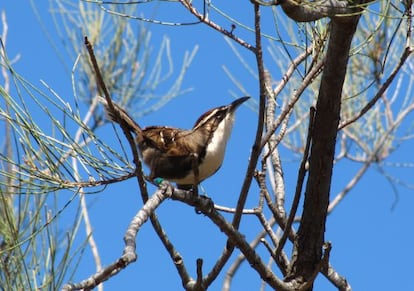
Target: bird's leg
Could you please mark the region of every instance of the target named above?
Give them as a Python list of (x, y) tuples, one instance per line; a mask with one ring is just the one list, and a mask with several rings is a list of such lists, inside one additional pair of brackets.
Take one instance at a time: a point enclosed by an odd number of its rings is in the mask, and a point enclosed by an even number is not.
[(198, 158), (198, 154), (194, 153), (191, 154), (192, 158), (192, 168), (194, 176), (194, 180), (192, 188), (193, 194), (196, 196), (198, 196), (198, 192), (199, 176), (199, 167)]

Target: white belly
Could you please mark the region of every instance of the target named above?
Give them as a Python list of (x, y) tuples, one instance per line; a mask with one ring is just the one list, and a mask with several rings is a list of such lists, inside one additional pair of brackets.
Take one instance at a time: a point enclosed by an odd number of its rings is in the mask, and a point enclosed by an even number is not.
[[(203, 161), (199, 167), (199, 182), (200, 182), (212, 175), (221, 167), (223, 161), (227, 143), (232, 129), (233, 122), (233, 118), (229, 118), (221, 123), (214, 134), (211, 141), (208, 146), (206, 150), (206, 154)], [(194, 174), (192, 170), (187, 176), (181, 179), (173, 180), (175, 182), (179, 184), (185, 185), (194, 183)]]

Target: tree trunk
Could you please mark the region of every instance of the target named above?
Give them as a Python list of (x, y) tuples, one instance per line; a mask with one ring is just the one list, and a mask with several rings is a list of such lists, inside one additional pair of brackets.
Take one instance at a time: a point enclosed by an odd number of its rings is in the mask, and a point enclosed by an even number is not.
[(316, 112), (312, 137), (312, 144), (309, 162), (309, 173), (306, 188), (303, 214), (294, 246), (292, 263), (289, 277), (299, 281), (306, 282), (311, 279), (321, 259), (329, 197), (337, 132), (340, 116), (342, 89), (345, 77), (351, 43), (360, 16), (349, 16), (351, 17), (334, 18), (331, 22), (331, 31), (324, 70), (322, 77), (316, 108)]

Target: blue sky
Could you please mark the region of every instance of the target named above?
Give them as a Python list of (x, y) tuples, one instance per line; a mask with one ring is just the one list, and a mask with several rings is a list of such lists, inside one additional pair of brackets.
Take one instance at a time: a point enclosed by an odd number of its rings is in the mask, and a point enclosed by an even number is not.
[[(341, 203), (329, 217), (327, 224), (326, 239), (332, 242), (331, 262), (338, 272), (347, 278), (354, 290), (407, 290), (405, 279), (411, 275), (414, 237), (412, 229), (414, 197), (412, 190), (398, 186), (398, 201), (388, 182), (373, 168)], [(202, 25), (179, 27), (171, 27), (156, 25), (152, 27), (154, 46), (167, 34), (171, 39), (173, 56), (179, 65), (185, 51), (199, 44), (199, 50), (185, 78), (184, 88), (193, 88), (192, 92), (176, 98), (158, 111), (139, 119), (141, 125), (155, 125), (162, 124), (180, 127), (190, 127), (201, 113), (213, 107), (229, 103), (233, 98), (230, 92), (238, 92), (223, 70), (222, 65), (232, 68), (236, 72), (242, 72), (242, 67), (221, 35)], [(20, 0), (12, 2), (7, 0), (0, 8), (6, 11), (9, 27), (7, 48), (10, 58), (19, 53), (20, 59), (14, 66), (16, 71), (36, 85), (40, 86), (40, 79), (45, 81), (70, 103), (73, 99), (70, 76), (66, 73), (50, 46), (35, 17), (29, 2)], [(109, 187), (100, 194), (87, 196), (94, 233), (104, 265), (111, 263), (121, 254), (123, 246), (122, 238), (129, 221), (142, 205), (134, 179)], [(195, 214), (193, 209), (174, 201), (167, 201), (156, 211), (169, 236), (183, 256), (191, 275), (195, 277), (195, 262), (198, 257), (203, 257), (207, 271), (225, 245), (225, 236), (204, 216)], [(138, 233), (137, 242), (138, 261), (104, 284), (106, 290), (182, 290), (181, 283), (175, 269), (162, 245), (149, 224)], [(257, 116), (252, 102), (250, 107), (244, 106), (237, 111), (236, 122), (223, 166), (217, 174), (204, 182), (203, 187), (215, 203), (231, 207), (235, 205), (241, 185), (239, 183), (244, 176), (254, 136)], [(235, 278), (232, 290), (259, 290), (260, 278), (244, 264)], [(297, 173), (298, 162), (284, 156), (288, 203), (293, 195)], [(334, 170), (332, 193), (337, 193), (348, 181), (349, 173), (357, 167), (349, 162), (349, 166)], [(75, 278), (80, 281), (93, 273), (94, 267), (90, 253), (86, 251)], [(393, 162), (412, 162), (412, 142), (408, 142), (390, 157)], [(254, 217), (246, 217), (241, 224), (247, 238), (252, 239), (259, 225)], [(241, 78), (254, 99), (258, 98), (257, 82), (251, 76), (240, 73)], [(413, 176), (412, 168), (394, 168), (392, 174), (410, 183)], [(48, 27), (53, 25), (48, 10), (48, 6), (45, 1), (37, 4), (40, 15)], [(335, 290), (321, 275), (316, 283), (316, 290)], [(250, 191), (248, 207), (255, 207), (258, 189), (254, 184)], [(112, 130), (109, 126), (98, 131), (104, 140), (111, 140)], [(211, 286), (211, 290), (221, 290), (222, 276)], [(71, 222), (66, 222), (64, 212), (60, 225), (63, 229)], [(247, 24), (251, 24), (251, 11), (244, 16)], [(247, 8), (241, 4), (234, 12), (243, 15), (239, 10)], [(70, 195), (62, 192), (63, 200), (69, 199)], [(76, 207), (68, 207), (65, 211), (70, 213)], [(253, 55), (246, 54), (253, 62)], [(52, 38), (56, 36), (50, 28)], [(253, 37), (246, 32), (246, 38)], [(69, 67), (73, 64), (68, 60)]]

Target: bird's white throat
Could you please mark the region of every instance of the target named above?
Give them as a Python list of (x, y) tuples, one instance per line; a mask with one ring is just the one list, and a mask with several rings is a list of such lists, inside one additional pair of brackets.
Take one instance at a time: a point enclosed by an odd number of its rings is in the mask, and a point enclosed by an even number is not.
[[(232, 113), (221, 122), (216, 130), (213, 135), (212, 138), (206, 148), (206, 153), (204, 158), (202, 162), (199, 166), (199, 180), (201, 181), (215, 173), (220, 167), (223, 161), (226, 148), (227, 142), (230, 136), (232, 130), (234, 119), (234, 117)], [(192, 184), (194, 181), (194, 174), (192, 170), (187, 176), (181, 179), (174, 181), (180, 184)]]

